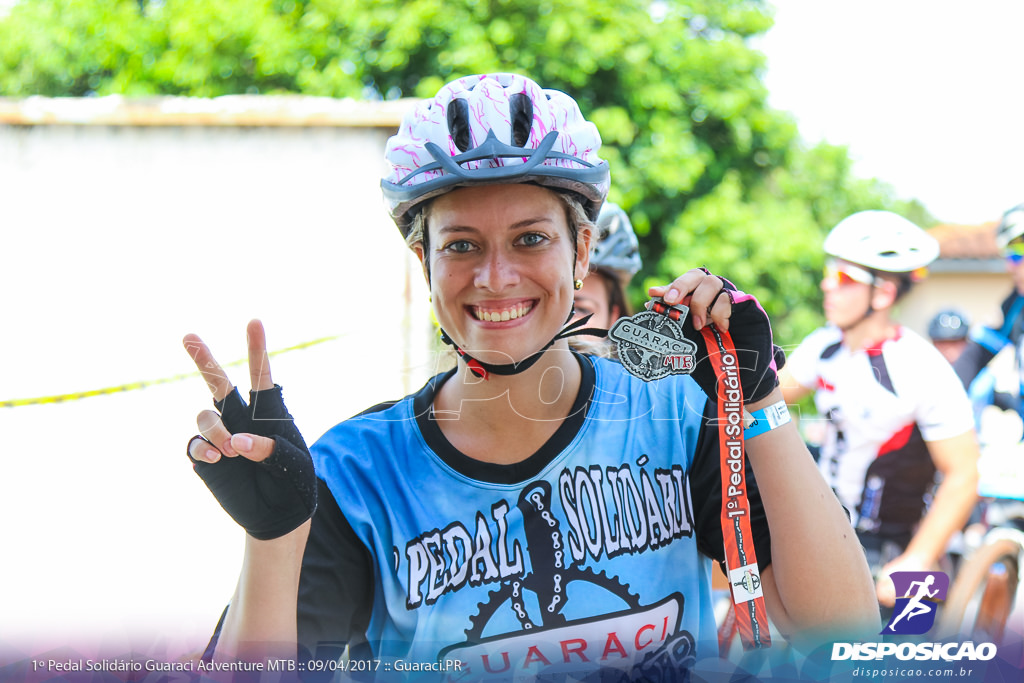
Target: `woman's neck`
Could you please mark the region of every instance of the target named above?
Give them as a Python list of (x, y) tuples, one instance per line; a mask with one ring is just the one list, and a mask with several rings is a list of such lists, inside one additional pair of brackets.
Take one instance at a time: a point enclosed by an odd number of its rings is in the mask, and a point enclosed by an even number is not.
[(460, 361), (456, 374), (443, 385), (434, 400), (433, 408), (443, 433), (456, 448), (469, 457), (485, 461), (508, 464), (524, 460), (538, 450), (555, 432), (569, 414), (580, 390), (583, 375), (577, 358), (562, 341), (547, 351), (534, 366), (517, 375), (491, 375), (488, 381), (478, 378)]

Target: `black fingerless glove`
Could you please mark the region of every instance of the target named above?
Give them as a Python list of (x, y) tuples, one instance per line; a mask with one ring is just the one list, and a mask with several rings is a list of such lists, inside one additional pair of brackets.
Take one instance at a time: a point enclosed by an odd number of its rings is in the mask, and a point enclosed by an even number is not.
[[(723, 296), (729, 296), (732, 303), (732, 311), (729, 322), (729, 331), (735, 347), (745, 403), (754, 403), (768, 396), (779, 383), (777, 372), (785, 364), (785, 355), (782, 349), (774, 344), (769, 318), (754, 296), (738, 291), (733, 284), (720, 276), (716, 276), (723, 281)], [(708, 360), (708, 347), (703, 335), (693, 327), (692, 316), (687, 316), (683, 324), (683, 334), (697, 345), (694, 369), (691, 374), (705, 393), (715, 402), (717, 381), (712, 364)]]
[(317, 507), (317, 481), (311, 456), (305, 442), (283, 402), (280, 385), (275, 385), (272, 389), (250, 392), (250, 405), (246, 405), (235, 388), (224, 400), (215, 403), (225, 427), (232, 433), (248, 433), (273, 438), (276, 444), (271, 455), (263, 462), (255, 462), (241, 456), (223, 457), (216, 463), (207, 463), (190, 458), (197, 473), (231, 517), (253, 537), (260, 540), (270, 540), (291, 532), (311, 517)]

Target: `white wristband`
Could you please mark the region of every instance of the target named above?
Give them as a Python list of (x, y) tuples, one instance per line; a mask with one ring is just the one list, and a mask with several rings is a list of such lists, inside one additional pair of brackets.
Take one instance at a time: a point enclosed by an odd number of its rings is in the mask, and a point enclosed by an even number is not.
[(748, 440), (781, 426), (792, 421), (788, 406), (783, 399), (776, 403), (755, 411), (753, 413), (745, 411), (744, 422), (745, 429), (744, 438)]

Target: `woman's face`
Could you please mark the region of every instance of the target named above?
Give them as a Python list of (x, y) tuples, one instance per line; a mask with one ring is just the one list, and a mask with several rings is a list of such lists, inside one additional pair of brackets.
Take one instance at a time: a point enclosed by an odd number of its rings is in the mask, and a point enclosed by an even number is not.
[(421, 258), (428, 258), (432, 301), (439, 324), (461, 348), (485, 363), (502, 364), (521, 361), (547, 344), (565, 324), (573, 303), (573, 279), (587, 272), (589, 233), (582, 230), (576, 245), (572, 243), (566, 216), (566, 206), (553, 191), (526, 183), (459, 188), (436, 199), (428, 211), (429, 255), (417, 250)]

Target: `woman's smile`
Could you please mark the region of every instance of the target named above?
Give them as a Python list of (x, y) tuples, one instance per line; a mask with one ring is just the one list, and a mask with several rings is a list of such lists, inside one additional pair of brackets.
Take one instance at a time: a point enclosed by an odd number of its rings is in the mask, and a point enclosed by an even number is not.
[(477, 320), (485, 322), (505, 322), (520, 319), (529, 314), (535, 304), (535, 300), (529, 300), (512, 303), (500, 302), (489, 302), (485, 304), (473, 305), (468, 307), (471, 313)]

